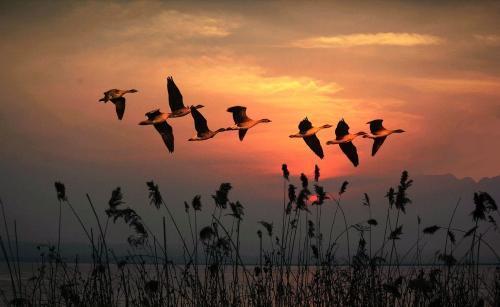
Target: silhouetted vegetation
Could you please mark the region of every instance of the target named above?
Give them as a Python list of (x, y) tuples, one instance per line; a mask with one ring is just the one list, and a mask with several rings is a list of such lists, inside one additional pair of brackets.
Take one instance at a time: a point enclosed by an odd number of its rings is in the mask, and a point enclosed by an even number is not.
[[(89, 195), (87, 201), (95, 219), (94, 227), (84, 223), (70, 201), (63, 183), (55, 182), (56, 195), (60, 206), (68, 206), (87, 237), (92, 258), (89, 271), (77, 259), (66, 259), (61, 256), (60, 246), (61, 213), (57, 246), (40, 246), (40, 260), (30, 278), (22, 277), (19, 256), (16, 224), (10, 228), (1, 203), (4, 227), (0, 240), (0, 248), (10, 276), (10, 289), (0, 289), (4, 304), (15, 306), (268, 306), (276, 305), (312, 306), (500, 306), (500, 267), (490, 274), (480, 269), (480, 254), (486, 249), (496, 256), (498, 262), (500, 258), (485, 237), (488, 232), (498, 230), (495, 218), (499, 215), (496, 201), (487, 192), (476, 192), (472, 198), (471, 225), (464, 229), (453, 226), (458, 201), (447, 225), (423, 226), (421, 217), (416, 218), (418, 233), (410, 248), (403, 254), (398, 246), (402, 240), (410, 240), (401, 219), (411, 204), (410, 191), (413, 183), (407, 171), (402, 172), (399, 184), (385, 193), (387, 204), (384, 221), (377, 221), (372, 215), (372, 205), (369, 194), (362, 194), (360, 204), (367, 212), (366, 219), (351, 223), (347, 220), (342, 203), (343, 194), (348, 193), (349, 182), (342, 182), (334, 194), (320, 184), (320, 168), (314, 168), (314, 185), (312, 189), (305, 173), (299, 176), (300, 186), (293, 185), (287, 165), (283, 163), (283, 209), (280, 221), (261, 220), (254, 226), (259, 245), (257, 263), (242, 258), (241, 226), (245, 218), (245, 206), (230, 198), (231, 184), (222, 183), (212, 196), (211, 204), (203, 203), (200, 194), (183, 204), (189, 232), (182, 232), (178, 224), (181, 218), (173, 215), (157, 184), (152, 181), (146, 183), (152, 210), (167, 213), (162, 218), (163, 232), (153, 233), (146, 222), (135, 210), (127, 206), (120, 188), (113, 190), (105, 212), (97, 212)], [(118, 256), (108, 245), (108, 228), (114, 223), (124, 223), (131, 229), (126, 239), (130, 247), (127, 256)], [(169, 252), (173, 246), (167, 246), (167, 225), (172, 225), (181, 243), (183, 261), (175, 264)], [(441, 235), (444, 243), (430, 264), (422, 260), (423, 249), (430, 238)], [(381, 241), (371, 240), (374, 230), (384, 234)], [(204, 214), (207, 224), (197, 225)], [(333, 214), (323, 214), (328, 207)]]

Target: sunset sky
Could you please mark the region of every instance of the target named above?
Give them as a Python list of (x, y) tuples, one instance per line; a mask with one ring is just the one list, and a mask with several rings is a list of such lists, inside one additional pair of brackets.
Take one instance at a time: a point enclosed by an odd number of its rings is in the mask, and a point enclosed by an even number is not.
[[(413, 174), (449, 174), (477, 179), (500, 175), (500, 2), (473, 3), (452, 1), (434, 5), (430, 1), (384, 2), (283, 1), (277, 2), (202, 1), (156, 2), (33, 2), (11, 3), (4, 1), (0, 3), (0, 92), (0, 173), (0, 198), (13, 203), (17, 192), (25, 202), (54, 201), (52, 182), (59, 179), (80, 192), (109, 191), (116, 186), (133, 186), (142, 191), (144, 182), (152, 178), (181, 199), (188, 199), (201, 188), (211, 192), (221, 182), (227, 181), (259, 187), (260, 176), (278, 176), (283, 162), (295, 172), (312, 171), (315, 163), (321, 167), (323, 177), (397, 175), (405, 168)], [(165, 82), (168, 75), (172, 75), (183, 95), (186, 104), (204, 104), (203, 112), (212, 130), (232, 125), (231, 114), (225, 111), (231, 105), (245, 105), (250, 118), (271, 118), (272, 123), (254, 127), (240, 143), (236, 132), (224, 133), (207, 142), (187, 142), (195, 133), (191, 116), (170, 120), (175, 136), (175, 152), (170, 155), (153, 127), (138, 126), (147, 111), (157, 108), (169, 111)], [(406, 133), (389, 137), (375, 158), (370, 156), (372, 140), (360, 139), (355, 140), (361, 164), (355, 169), (337, 147), (324, 145), (325, 159), (318, 159), (301, 140), (288, 138), (306, 115), (316, 125), (335, 124), (343, 117), (354, 132), (368, 130), (367, 121), (383, 117), (386, 128), (403, 128)], [(102, 93), (111, 88), (137, 88), (139, 93), (127, 95), (127, 107), (123, 121), (117, 121), (113, 105), (99, 103)], [(333, 128), (318, 133), (322, 144), (334, 137)], [(25, 215), (37, 216), (41, 212), (34, 209)], [(254, 193), (269, 193), (264, 189)]]

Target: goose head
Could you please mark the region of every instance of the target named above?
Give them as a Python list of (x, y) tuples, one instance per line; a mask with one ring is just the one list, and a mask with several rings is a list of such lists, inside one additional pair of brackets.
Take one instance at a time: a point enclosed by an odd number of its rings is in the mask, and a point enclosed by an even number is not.
[(397, 129), (392, 131), (394, 132), (392, 133), (402, 133), (406, 131), (402, 129)]
[(199, 109), (204, 107), (204, 105), (199, 104), (195, 106), (193, 105), (192, 107), (196, 108), (194, 109)]
[(259, 122), (264, 123), (269, 123), (272, 121), (269, 119), (262, 119), (260, 120), (259, 121)]
[(333, 127), (333, 126), (329, 124), (326, 124), (322, 126), (319, 128), (325, 129)]
[(359, 136), (363, 136), (363, 138), (366, 134), (367, 136), (367, 133), (362, 131), (358, 132), (354, 135)]
[(127, 91), (130, 93), (135, 93), (139, 91), (135, 89), (131, 89)]

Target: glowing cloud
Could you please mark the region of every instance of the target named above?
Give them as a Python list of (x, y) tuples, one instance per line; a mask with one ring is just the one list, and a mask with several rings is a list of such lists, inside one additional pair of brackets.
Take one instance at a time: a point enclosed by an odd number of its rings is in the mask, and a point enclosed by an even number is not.
[(129, 36), (146, 35), (144, 36), (165, 35), (176, 38), (207, 37), (225, 37), (231, 34), (232, 30), (238, 27), (238, 22), (234, 20), (225, 19), (212, 16), (198, 15), (185, 13), (174, 10), (167, 11), (163, 11), (151, 17), (146, 20), (131, 26), (124, 34)]
[(498, 78), (492, 78), (476, 77), (475, 79), (443, 78), (412, 78), (403, 81), (406, 83), (420, 90), (435, 92), (466, 93), (487, 93), (494, 94), (500, 92), (500, 83)]
[(363, 33), (359, 34), (342, 35), (334, 36), (322, 36), (303, 39), (292, 42), (292, 47), (303, 48), (327, 48), (350, 47), (361, 46), (380, 45), (403, 46), (435, 45), (441, 43), (442, 41), (438, 36), (413, 33), (397, 33), (389, 32), (387, 33), (381, 33), (367, 34)]
[(500, 35), (488, 34), (490, 35), (474, 35), (474, 38), (478, 41), (484, 43), (488, 45), (499, 45), (500, 43)]
[(312, 102), (319, 103), (332, 101), (332, 95), (343, 89), (335, 82), (325, 82), (305, 76), (271, 75), (262, 67), (236, 60), (231, 57), (219, 57), (215, 58), (203, 57), (198, 59), (183, 59), (171, 64), (170, 68), (189, 76), (197, 76), (192, 82), (197, 82), (192, 86), (200, 91), (231, 95), (263, 102), (285, 103), (289, 106), (294, 106), (298, 107), (304, 104), (308, 105)]

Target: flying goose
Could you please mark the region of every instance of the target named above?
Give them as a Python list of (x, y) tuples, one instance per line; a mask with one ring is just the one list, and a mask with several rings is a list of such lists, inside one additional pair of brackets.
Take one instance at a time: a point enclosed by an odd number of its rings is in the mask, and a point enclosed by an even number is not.
[(316, 135), (316, 133), (322, 129), (331, 128), (332, 126), (328, 124), (318, 127), (313, 127), (310, 121), (309, 121), (307, 117), (301, 121), (298, 126), (299, 130), (299, 133), (288, 136), (291, 138), (303, 138), (305, 142), (313, 151), (316, 155), (323, 159), (324, 155), (320, 142)]
[(200, 141), (207, 140), (214, 137), (214, 136), (220, 132), (226, 131), (226, 129), (225, 128), (221, 128), (215, 131), (211, 131), (208, 127), (207, 125), (207, 121), (203, 116), (197, 109), (194, 105), (190, 107), (190, 112), (193, 118), (197, 135), (194, 137), (189, 139), (189, 141)]
[(125, 99), (123, 96), (128, 93), (134, 93), (139, 92), (135, 89), (125, 90), (115, 89), (111, 89), (103, 93), (104, 95), (105, 96), (98, 101), (106, 103), (110, 100), (115, 106), (117, 115), (119, 120), (122, 120), (125, 110)]
[(156, 109), (146, 113), (145, 115), (148, 119), (140, 122), (139, 125), (153, 125), (158, 132), (161, 136), (169, 152), (173, 154), (174, 148), (174, 139), (173, 130), (171, 126), (167, 123), (166, 118), (168, 118), (168, 114), (163, 113), (158, 109)]
[(382, 125), (383, 119), (377, 119), (367, 122), (367, 124), (370, 124), (370, 128), (371, 134), (363, 135), (363, 138), (370, 138), (374, 140), (372, 148), (372, 156), (374, 156), (380, 148), (385, 141), (386, 137), (394, 133), (401, 133), (406, 132), (401, 129), (391, 130), (384, 128)]
[[(189, 114), (191, 109), (190, 107), (186, 107), (183, 102), (183, 97), (180, 91), (174, 82), (172, 77), (170, 75), (167, 79), (167, 88), (169, 101), (169, 105), (171, 110), (169, 117), (181, 117)], [(204, 107), (203, 105), (197, 105), (193, 107), (196, 109)]]
[(331, 145), (338, 144), (340, 148), (343, 152), (349, 159), (356, 168), (359, 164), (359, 160), (356, 147), (352, 142), (355, 138), (359, 136), (366, 135), (366, 132), (358, 132), (354, 134), (349, 134), (349, 127), (345, 120), (341, 119), (338, 123), (335, 131), (336, 139), (334, 140), (327, 141), (326, 145)]
[(241, 140), (242, 142), (248, 130), (249, 129), (260, 123), (268, 123), (272, 121), (268, 119), (253, 120), (246, 115), (246, 107), (242, 106), (234, 106), (227, 109), (227, 112), (232, 112), (233, 118), (235, 125), (228, 128), (225, 130), (238, 130), (240, 142)]

